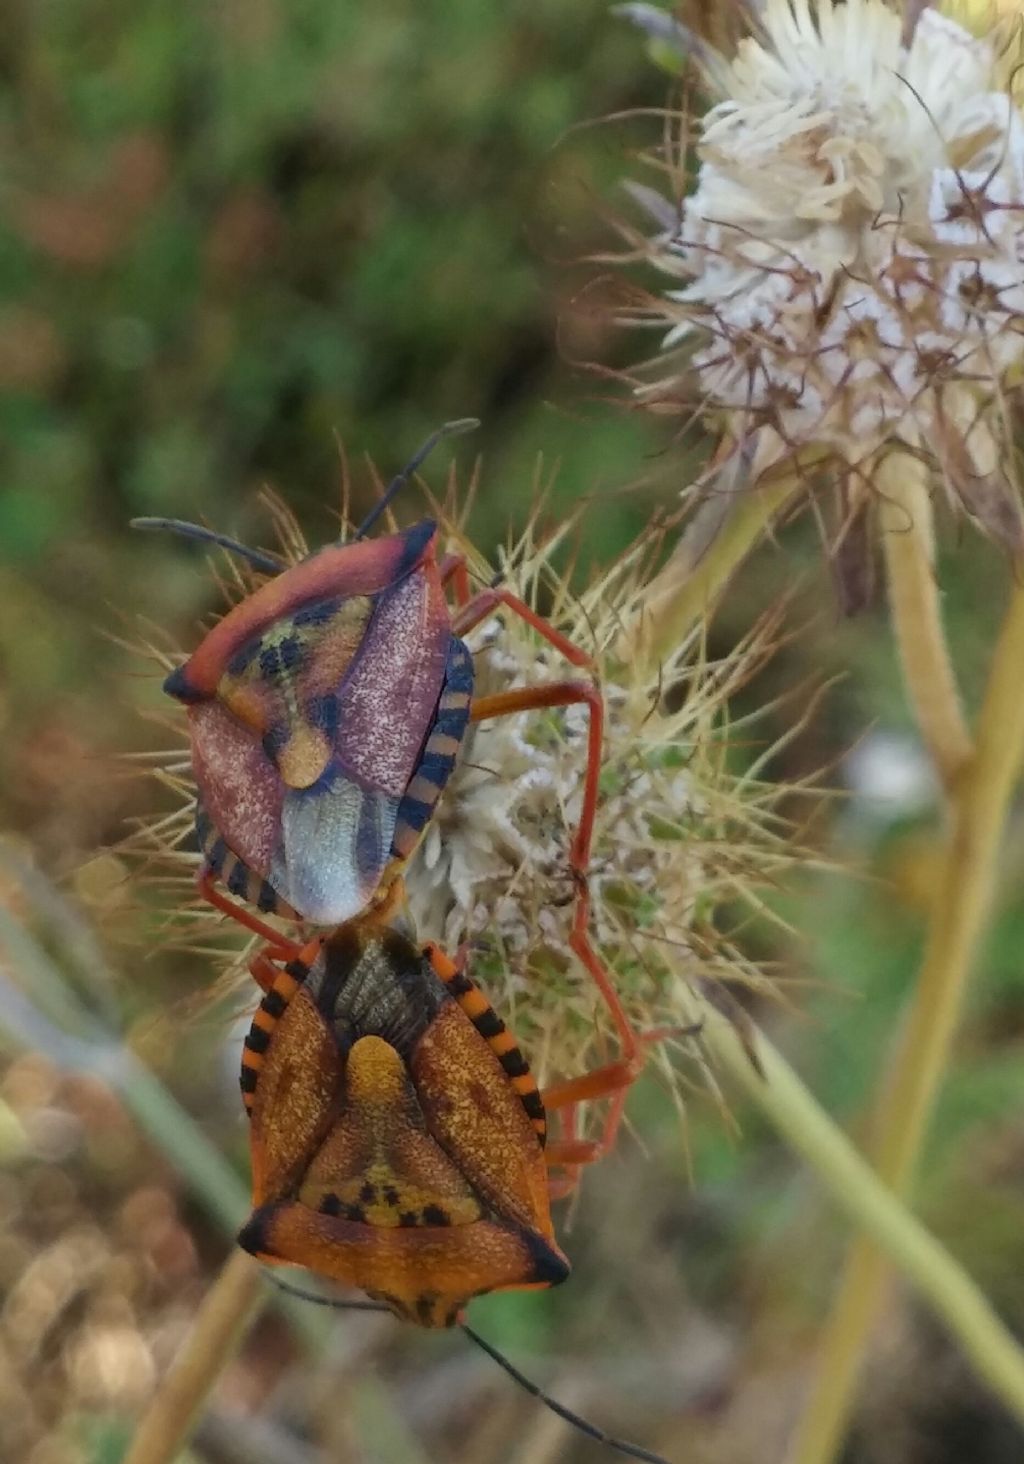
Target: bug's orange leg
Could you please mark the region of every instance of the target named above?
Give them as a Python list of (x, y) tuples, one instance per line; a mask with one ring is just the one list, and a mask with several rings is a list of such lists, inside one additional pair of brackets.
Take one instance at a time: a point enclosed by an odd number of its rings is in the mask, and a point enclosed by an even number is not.
[(288, 950), (280, 952), (274, 957), (265, 947), (260, 949), (247, 961), (247, 967), (253, 978), (265, 993), (289, 986), (280, 965), (299, 966), (308, 971), (314, 964), (324, 943), (324, 936), (318, 935), (302, 947), (296, 944)]
[[(638, 1076), (645, 1060), (644, 1043), (631, 1024), (606, 967), (594, 948), (589, 935), (590, 895), (584, 870), (574, 865), (577, 887), (576, 906), (568, 944), (582, 962), (597, 986), (608, 1009), (622, 1045), (623, 1059), (584, 1077), (597, 1077), (598, 1073), (606, 1073), (609, 1080), (605, 1085), (605, 1092), (611, 1087), (628, 1086)], [(621, 1073), (621, 1081), (612, 1075)]]
[(465, 556), (460, 553), (451, 553), (444, 556), (439, 565), (440, 582), (446, 585), (450, 583), (453, 588), (457, 606), (462, 609), (470, 603), (472, 594)]
[(452, 629), (457, 636), (462, 636), (486, 619), (497, 607), (503, 606), (515, 613), (562, 654), (573, 665), (586, 669), (593, 665), (592, 658), (522, 600), (507, 590), (499, 587), (492, 587), (479, 592), (468, 601), (454, 618)]
[(644, 1045), (631, 1024), (607, 970), (593, 946), (589, 936), (590, 900), (587, 876), (598, 799), (604, 717), (604, 704), (597, 686), (588, 681), (565, 681), (510, 691), (473, 700), (469, 714), (472, 721), (545, 707), (586, 704), (589, 710), (588, 751), (580, 819), (569, 853), (576, 886), (576, 902), (569, 944), (594, 981), (608, 1009), (622, 1047), (622, 1059), (590, 1076), (596, 1085), (593, 1091), (578, 1091), (577, 1101), (622, 1087), (628, 1087), (643, 1068)]
[(264, 949), (260, 949), (251, 957), (247, 963), (248, 970), (262, 991), (266, 993), (270, 991), (279, 972), (279, 968)]
[(566, 1109), (567, 1130), (571, 1133), (575, 1123), (575, 1106), (581, 1103), (614, 1094), (610, 1113), (617, 1104), (621, 1107), (629, 1088), (637, 1077), (645, 1059), (645, 1049), (670, 1037), (695, 1036), (700, 1030), (700, 1023), (689, 1026), (661, 1027), (638, 1033), (630, 1026), (632, 1041), (638, 1049), (639, 1064), (628, 1058), (610, 1062), (578, 1076), (545, 1088), (541, 1094), (546, 1110)]
[[(543, 1094), (546, 1109), (564, 1103), (567, 1108), (564, 1137), (547, 1143), (545, 1151), (545, 1165), (563, 1169), (565, 1173), (549, 1178), (548, 1188), (551, 1199), (563, 1198), (574, 1190), (579, 1181), (581, 1167), (603, 1158), (614, 1146), (632, 1079), (623, 1082), (621, 1070), (625, 1064), (612, 1064), (551, 1090), (554, 1105), (548, 1093)], [(576, 1137), (576, 1103), (584, 1097), (601, 1096), (609, 1091), (612, 1095), (599, 1138), (586, 1140)], [(575, 1087), (578, 1095), (570, 1099), (566, 1094)]]
[(598, 800), (604, 713), (603, 701), (596, 685), (583, 681), (566, 681), (515, 690), (475, 699), (471, 705), (470, 718), (474, 721), (545, 707), (585, 704), (589, 707), (588, 752), (580, 819), (570, 850), (570, 861), (577, 887), (576, 904), (569, 944), (595, 982), (609, 1011), (621, 1042), (628, 1074), (623, 1080), (628, 1084), (639, 1072), (643, 1062), (643, 1046), (630, 1023), (606, 969), (589, 939), (590, 896), (586, 878)]
[[(641, 1069), (628, 1059), (609, 1063), (578, 1077), (550, 1087), (541, 1093), (546, 1111), (567, 1108), (565, 1138), (553, 1142), (549, 1147), (550, 1162), (579, 1164), (593, 1161), (608, 1152), (614, 1143), (621, 1120), (628, 1092)], [(585, 1140), (575, 1137), (577, 1104), (606, 1096), (611, 1097), (599, 1140)]]
[[(315, 935), (303, 946), (296, 942), (286, 950), (280, 950), (274, 955), (263, 945), (249, 961), (249, 974), (262, 991), (287, 990), (291, 1001), (295, 987), (303, 983), (296, 982), (294, 968), (301, 966), (308, 976), (324, 944), (325, 935)], [(283, 963), (290, 967), (289, 971), (280, 971)], [(303, 974), (302, 981), (307, 978)]]
[(281, 932), (259, 919), (244, 907), (227, 897), (217, 888), (211, 875), (205, 874), (198, 879), (197, 886), (200, 897), (215, 908), (257, 936), (266, 943), (266, 953), (273, 958), (287, 960), (294, 958), (302, 949), (301, 943), (291, 940)]
[[(617, 1060), (547, 1090), (541, 1095), (546, 1109), (567, 1108), (567, 1136), (547, 1146), (547, 1163), (565, 1167), (567, 1173), (552, 1182), (552, 1194), (566, 1193), (577, 1183), (580, 1165), (596, 1161), (613, 1147), (620, 1126), (628, 1091), (644, 1066), (647, 1045), (666, 1034), (662, 1032), (639, 1035), (630, 1021), (608, 971), (591, 942), (589, 931), (591, 902), (587, 877), (598, 801), (605, 705), (596, 684), (583, 680), (556, 682), (475, 699), (469, 712), (472, 721), (547, 707), (586, 704), (589, 712), (588, 749), (580, 819), (570, 850), (570, 863), (577, 888), (569, 945), (593, 980), (607, 1008), (619, 1040), (622, 1056)], [(590, 665), (589, 658), (526, 607), (499, 590), (482, 592), (464, 614), (473, 615), (489, 595), (483, 614), (502, 601), (517, 610), (576, 665)], [(611, 1099), (598, 1140), (582, 1140), (575, 1137), (575, 1105), (607, 1095)]]
[[(578, 1182), (580, 1167), (603, 1158), (614, 1145), (622, 1119), (629, 1090), (640, 1068), (627, 1060), (610, 1063), (544, 1090), (541, 1095), (546, 1111), (564, 1109), (562, 1138), (547, 1142), (544, 1161), (550, 1166), (565, 1167), (565, 1174), (548, 1180), (551, 1198), (561, 1198), (570, 1193)], [(599, 1138), (584, 1141), (577, 1136), (577, 1104), (609, 1095), (611, 1099)], [(696, 1035), (700, 1031), (701, 1023), (684, 1027), (663, 1027), (632, 1035), (641, 1049), (640, 1066), (643, 1062), (642, 1049), (667, 1038)]]
[(562, 1134), (559, 1140), (549, 1140), (545, 1148), (545, 1165), (549, 1170), (556, 1167), (564, 1171), (557, 1175), (549, 1173), (547, 1186), (550, 1200), (558, 1200), (566, 1197), (574, 1191), (579, 1182), (582, 1164), (591, 1161), (591, 1146), (578, 1137), (578, 1109), (576, 1103), (569, 1103), (561, 1114)]

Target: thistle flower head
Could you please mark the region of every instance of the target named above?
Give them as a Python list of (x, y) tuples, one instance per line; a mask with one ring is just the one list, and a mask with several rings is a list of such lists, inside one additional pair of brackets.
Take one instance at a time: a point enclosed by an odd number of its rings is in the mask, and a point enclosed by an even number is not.
[[(501, 559), (505, 583), (591, 655), (606, 707), (599, 806), (588, 876), (592, 908), (591, 936), (637, 1029), (690, 1026), (697, 982), (721, 976), (757, 983), (762, 976), (713, 930), (714, 909), (724, 901), (734, 910), (795, 857), (773, 809), (774, 795), (753, 776), (738, 781), (726, 768), (725, 704), (763, 656), (772, 628), (765, 625), (720, 665), (704, 662), (695, 642), (660, 667), (617, 662), (612, 649), (645, 584), (650, 544), (639, 542), (577, 598), (555, 567), (565, 532), (543, 539), (530, 530)], [(495, 718), (473, 727), (427, 833), (405, 871), (409, 913), (418, 938), (438, 940), (450, 953), (467, 943), (471, 971), (509, 1021), (541, 1077), (574, 1075), (616, 1055), (614, 1033), (600, 994), (569, 946), (575, 888), (569, 854), (582, 807), (588, 740), (587, 705), (571, 705)], [(151, 873), (165, 869), (186, 909), (173, 938), (204, 949), (217, 945), (227, 928), (187, 896), (199, 859), (189, 851), (193, 790), (184, 749), (162, 758), (159, 774), (176, 796), (177, 808), (133, 838)], [(581, 677), (535, 631), (505, 609), (470, 634), (478, 694)], [(495, 574), (450, 522), (449, 543), (467, 553), (480, 583), (489, 583)], [(302, 555), (305, 545), (288, 519), (281, 539), (289, 555)], [(678, 1073), (668, 1044), (662, 1055), (666, 1071)]]
[[(556, 540), (538, 541), (529, 531), (502, 558), (502, 573), (524, 600), (544, 607), (562, 632), (593, 656), (605, 709), (601, 790), (588, 877), (592, 906), (591, 934), (638, 1031), (692, 1022), (694, 983), (719, 974), (758, 983), (758, 972), (712, 936), (714, 910), (723, 901), (741, 900), (792, 858), (771, 810), (771, 797), (754, 779), (745, 789), (726, 772), (726, 703), (764, 654), (768, 631), (763, 626), (722, 665), (707, 665), (694, 642), (657, 667), (617, 661), (613, 649), (645, 583), (649, 544), (637, 544), (577, 598), (555, 568)], [(575, 889), (569, 853), (581, 813), (590, 717), (585, 704), (498, 718), (477, 725), (408, 876), (407, 887), (416, 926), (450, 948), (470, 942), (474, 969), (547, 1071), (572, 1074), (610, 1056), (608, 1019), (593, 984), (568, 947)], [(547, 684), (576, 672), (517, 617), (504, 612), (469, 637), (481, 692)], [(662, 704), (665, 686), (672, 686), (671, 711)]]
[(775, 439), (777, 456), (816, 447), (845, 465), (866, 465), (887, 444), (940, 455), (951, 492), (992, 532), (1021, 548), (1024, 538), (1017, 501), (993, 500), (993, 424), (1009, 375), (1024, 357), (1024, 123), (1006, 88), (1009, 82), (997, 36), (979, 39), (934, 10), (923, 10), (907, 38), (904, 16), (886, 0), (765, 0), (756, 34), (743, 39), (729, 62), (704, 48), (700, 55), (714, 102), (702, 117), (683, 121), (684, 154), (694, 136), (699, 165), (694, 186), (671, 223), (660, 209), (661, 229), (648, 245), (653, 262), (676, 282), (652, 312), (668, 328), (647, 396), (665, 405), (694, 380), (705, 408), (726, 418), (733, 435)]

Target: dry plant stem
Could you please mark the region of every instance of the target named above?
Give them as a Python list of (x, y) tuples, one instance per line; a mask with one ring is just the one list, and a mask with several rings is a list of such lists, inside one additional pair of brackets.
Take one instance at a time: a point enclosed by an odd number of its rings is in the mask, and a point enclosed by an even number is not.
[(759, 1032), (753, 1041), (764, 1075), (758, 1073), (734, 1025), (717, 1008), (704, 1003), (702, 1037), (718, 1066), (726, 1070), (796, 1151), (800, 1153), (846, 1215), (879, 1249), (929, 1304), (956, 1339), (977, 1374), (1018, 1420), (1024, 1423), (1024, 1352), (964, 1270), (898, 1199), (826, 1113), (781, 1056)]
[(241, 1344), (261, 1302), (261, 1266), (241, 1249), (234, 1249), (203, 1302), (193, 1328), (160, 1385), (139, 1426), (123, 1464), (172, 1464), (190, 1435), (204, 1403), (233, 1354)]
[[(876, 1161), (880, 1177), (899, 1194), (908, 1189), (949, 1054), (966, 981), (986, 923), (997, 875), (997, 861), (1009, 803), (1024, 760), (1024, 700), (1019, 689), (1024, 662), (1024, 588), (1015, 587), (994, 656), (977, 730), (975, 754), (959, 778), (953, 795), (952, 818), (931, 914), (921, 971), (876, 1111)], [(885, 1259), (866, 1236), (853, 1243), (820, 1347), (817, 1383), (790, 1454), (791, 1464), (829, 1464), (839, 1449), (853, 1402), (860, 1368), (888, 1278)]]
[(736, 570), (801, 487), (802, 480), (797, 472), (790, 472), (736, 489), (720, 489), (735, 496), (735, 502), (725, 513), (719, 528), (709, 542), (692, 532), (684, 534), (673, 553), (646, 590), (642, 614), (637, 623), (625, 633), (618, 651), (626, 661), (635, 661), (638, 651), (649, 660), (657, 661), (676, 649), (713, 605)]
[(918, 457), (895, 451), (884, 458), (876, 469), (875, 482), (881, 501), (881, 524), (887, 571), (889, 602), (908, 694), (924, 740), (946, 789), (952, 789), (972, 750), (942, 624), (939, 594), (934, 571), (933, 511), (928, 488), (928, 469)]

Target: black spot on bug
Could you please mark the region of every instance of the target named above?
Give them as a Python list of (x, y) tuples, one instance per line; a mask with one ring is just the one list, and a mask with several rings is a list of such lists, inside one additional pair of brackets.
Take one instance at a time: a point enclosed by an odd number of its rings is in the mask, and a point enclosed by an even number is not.
[(330, 620), (335, 613), (340, 603), (336, 600), (325, 600), (307, 605), (296, 611), (291, 618), (292, 625), (299, 630), (309, 627), (321, 625)]
[(276, 893), (268, 882), (261, 880), (257, 897), (257, 908), (264, 913), (279, 911), (279, 900)]
[(288, 636), (280, 641), (277, 648), (280, 665), (286, 671), (292, 671), (301, 664), (304, 656), (303, 648), (299, 640), (294, 637)]
[(278, 755), (287, 743), (289, 739), (289, 728), (285, 725), (272, 725), (262, 738), (262, 746), (265, 753), (270, 760), (276, 762)]
[(334, 1217), (340, 1216), (342, 1207), (341, 1202), (338, 1196), (334, 1194), (327, 1194), (321, 1201), (319, 1208), (321, 1213)]
[(367, 1205), (372, 1204), (376, 1201), (376, 1186), (372, 1183), (367, 1181), (362, 1184), (359, 1198), (362, 1203)]
[(407, 792), (398, 809), (398, 817), (416, 833), (425, 828), (431, 818), (437, 798), (432, 799), (432, 802), (423, 802), (423, 798), (413, 798)]
[(264, 1011), (273, 1018), (280, 1018), (287, 1006), (287, 1001), (280, 991), (271, 990), (264, 996), (262, 1004)]
[(272, 679), (278, 677), (281, 667), (277, 646), (269, 646), (262, 649), (259, 654), (259, 665), (261, 673), (266, 677)]
[(195, 689), (188, 680), (185, 667), (181, 666), (169, 674), (163, 683), (163, 689), (166, 694), (186, 704), (195, 703), (206, 699), (207, 694)]
[(429, 1204), (423, 1207), (422, 1220), (425, 1225), (432, 1226), (448, 1226), (451, 1222), (447, 1212), (441, 1207), (435, 1204)]
[(555, 1251), (541, 1236), (525, 1228), (521, 1233), (531, 1262), (531, 1276), (534, 1281), (545, 1285), (554, 1286), (563, 1282), (570, 1275), (570, 1267), (566, 1259)]
[(519, 1049), (514, 1048), (500, 1058), (504, 1072), (511, 1078), (522, 1077), (529, 1072), (528, 1066)]
[(399, 811), (399, 819), (408, 826), (416, 835), (425, 827), (430, 818), (437, 799), (429, 802), (407, 795), (403, 798)]
[(247, 894), (249, 878), (249, 874), (245, 865), (238, 861), (231, 870), (227, 879), (227, 887), (230, 893), (240, 898), (244, 898)]
[(338, 730), (339, 712), (337, 697), (331, 694), (324, 694), (312, 698), (307, 705), (306, 714), (310, 723), (324, 731), (329, 740), (333, 740)]
[(392, 1208), (397, 1208), (400, 1202), (400, 1197), (397, 1189), (390, 1185), (383, 1186), (382, 1195), (383, 1199), (386, 1205)]
[(241, 1248), (256, 1256), (267, 1254), (268, 1249), (267, 1226), (269, 1207), (262, 1207), (253, 1212), (238, 1234), (238, 1242)]
[(416, 1227), (420, 1222), (416, 1211), (401, 1211), (399, 1217), (399, 1223), (401, 1227)]
[(356, 1203), (347, 1203), (344, 1208), (344, 1218), (353, 1223), (366, 1224), (367, 1220), (366, 1213), (362, 1206)]
[(480, 1035), (487, 1039), (496, 1037), (505, 1031), (505, 1025), (492, 1009), (489, 1008), (473, 1019), (474, 1024)]
[(251, 640), (236, 651), (227, 664), (227, 672), (234, 677), (240, 677), (248, 670), (260, 650), (260, 644), (258, 640)]

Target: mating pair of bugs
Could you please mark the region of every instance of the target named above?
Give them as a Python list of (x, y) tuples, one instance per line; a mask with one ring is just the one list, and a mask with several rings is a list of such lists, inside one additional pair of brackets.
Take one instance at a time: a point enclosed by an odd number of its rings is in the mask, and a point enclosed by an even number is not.
[[(404, 1318), (430, 1328), (460, 1324), (469, 1299), (496, 1290), (552, 1287), (570, 1274), (550, 1219), (550, 1200), (571, 1190), (581, 1167), (609, 1149), (644, 1049), (590, 940), (587, 874), (597, 807), (604, 707), (590, 657), (500, 583), (473, 593), (463, 556), (439, 556), (437, 527), (430, 520), (373, 540), (366, 533), (439, 438), (477, 424), (458, 421), (433, 434), (352, 537), (293, 564), (176, 520), (135, 520), (137, 527), (174, 529), (239, 554), (267, 579), (219, 621), (164, 688), (188, 708), (204, 898), (264, 941), (249, 967), (264, 995), (245, 1044), (240, 1082), (251, 1123), (253, 1209), (239, 1243), (265, 1262), (297, 1264), (360, 1289)], [(620, 1042), (617, 1060), (540, 1092), (511, 1033), (463, 968), (434, 945), (417, 946), (403, 911), (402, 872), (435, 810), (470, 725), (512, 713), (572, 705), (586, 706), (590, 724), (581, 811), (569, 855), (576, 893), (569, 944), (597, 985)], [(570, 678), (474, 698), (473, 658), (462, 638), (499, 608), (521, 617), (581, 674)], [(575, 1137), (575, 1105), (608, 1096), (604, 1128), (596, 1141)], [(247, 906), (300, 923), (302, 933), (290, 940)], [(548, 1137), (547, 1113), (556, 1109), (566, 1117), (559, 1138)]]

